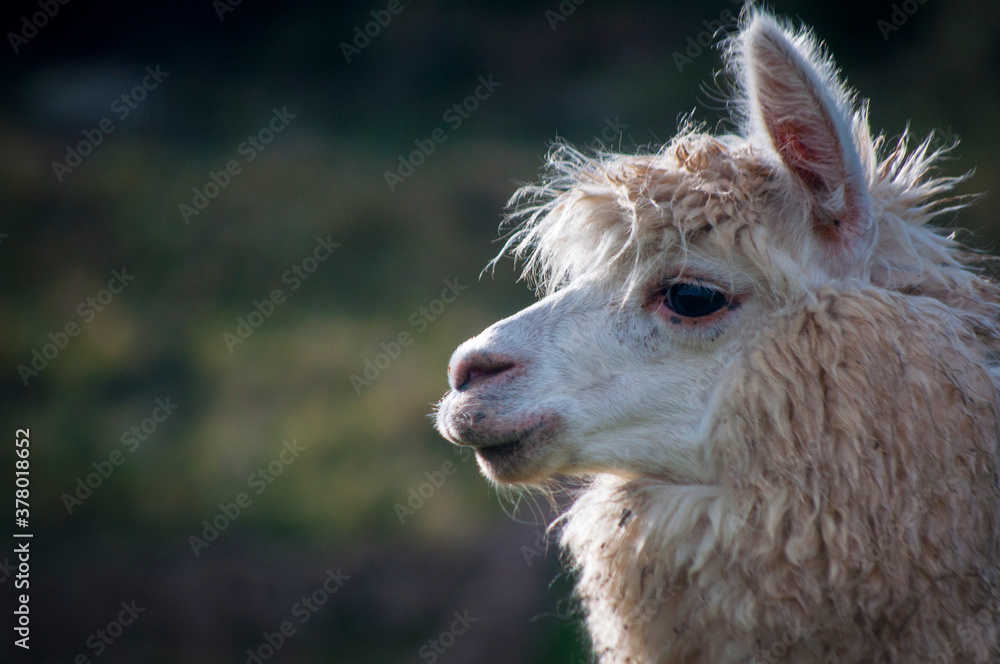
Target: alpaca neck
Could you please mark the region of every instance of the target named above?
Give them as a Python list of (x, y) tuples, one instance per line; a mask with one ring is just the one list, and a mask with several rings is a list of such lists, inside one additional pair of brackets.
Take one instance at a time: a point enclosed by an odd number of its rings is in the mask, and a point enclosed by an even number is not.
[[(725, 644), (705, 638), (710, 625), (718, 625), (728, 602), (745, 600), (749, 592), (740, 579), (726, 579), (719, 554), (722, 511), (720, 507), (721, 488), (708, 486), (677, 486), (650, 480), (626, 480), (608, 476), (597, 479), (577, 500), (566, 515), (562, 540), (579, 575), (578, 594), (586, 610), (589, 629), (602, 664), (637, 662), (737, 661), (753, 654), (749, 646), (737, 646), (738, 638)], [(730, 616), (724, 621), (731, 637), (740, 628), (739, 617)], [(748, 635), (752, 630), (752, 624), (741, 625)], [(650, 653), (659, 653), (651, 660)]]

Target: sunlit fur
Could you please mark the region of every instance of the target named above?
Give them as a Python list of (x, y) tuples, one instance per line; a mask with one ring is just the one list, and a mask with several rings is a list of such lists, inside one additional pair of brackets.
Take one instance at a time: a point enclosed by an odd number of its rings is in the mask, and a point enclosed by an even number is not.
[[(754, 11), (727, 45), (726, 58), (738, 92), (733, 104), (740, 135), (714, 137), (691, 125), (655, 154), (588, 156), (560, 143), (550, 152), (545, 179), (516, 193), (507, 252), (525, 261), (526, 273), (547, 297), (463, 344), (452, 358), (453, 369), (487, 357), (511, 360), (517, 368), (469, 386), (455, 384), (438, 409), (438, 429), (453, 442), (484, 448), (527, 431), (522, 452), (507, 464), (479, 462), (488, 476), (500, 484), (539, 484), (560, 476), (592, 478), (558, 522), (597, 655), (601, 664), (772, 662), (996, 662), (1000, 657), (1000, 500), (998, 438), (998, 287), (974, 266), (979, 259), (931, 224), (968, 202), (946, 196), (961, 179), (937, 176), (934, 167), (946, 150), (928, 137), (912, 149), (906, 133), (890, 147), (870, 136), (866, 118), (813, 37)], [(711, 325), (680, 325), (656, 315), (649, 302), (664, 284), (687, 278), (711, 285), (742, 305)]]

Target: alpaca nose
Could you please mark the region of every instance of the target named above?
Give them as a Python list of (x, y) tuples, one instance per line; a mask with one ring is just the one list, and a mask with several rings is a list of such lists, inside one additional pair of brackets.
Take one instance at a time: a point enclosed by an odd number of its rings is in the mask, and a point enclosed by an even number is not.
[(448, 368), (449, 383), (454, 390), (462, 392), (475, 386), (495, 382), (502, 377), (509, 377), (509, 373), (518, 365), (509, 358), (480, 352), (471, 352), (463, 355), (453, 362)]

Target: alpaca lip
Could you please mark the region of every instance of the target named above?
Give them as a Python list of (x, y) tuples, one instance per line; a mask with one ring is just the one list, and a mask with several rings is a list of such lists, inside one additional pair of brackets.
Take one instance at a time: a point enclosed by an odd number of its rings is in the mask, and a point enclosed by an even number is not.
[(498, 464), (509, 463), (523, 448), (523, 439), (519, 438), (514, 440), (489, 446), (475, 448), (476, 454), (486, 462), (490, 464)]
[(475, 448), (477, 460), (482, 472), (495, 481), (503, 483), (510, 483), (530, 481), (535, 473), (531, 470), (534, 445), (528, 439), (521, 437), (501, 443)]

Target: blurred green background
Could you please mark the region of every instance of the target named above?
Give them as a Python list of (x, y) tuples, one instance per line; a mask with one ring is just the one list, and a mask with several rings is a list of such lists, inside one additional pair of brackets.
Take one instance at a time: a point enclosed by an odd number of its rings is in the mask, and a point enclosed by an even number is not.
[[(481, 279), (480, 272), (497, 251), (500, 213), (519, 182), (535, 180), (548, 142), (559, 136), (584, 147), (600, 141), (625, 151), (668, 140), (685, 112), (716, 126), (726, 115), (711, 91), (719, 51), (697, 45), (740, 9), (735, 2), (454, 2), (201, 2), (164, 4), (69, 2), (28, 39), (23, 19), (43, 10), (37, 2), (8, 4), (0, 13), (6, 39), (0, 57), (0, 388), (4, 437), (2, 495), (12, 496), (15, 429), (31, 427), (32, 650), (13, 649), (14, 539), (0, 547), (0, 640), (11, 662), (247, 662), (252, 660), (294, 662), (589, 662), (570, 596), (572, 584), (543, 535), (547, 508), (499, 495), (433, 431), (428, 413), (446, 389), (447, 358), (461, 341), (534, 300), (508, 260)], [(944, 173), (977, 172), (962, 191), (989, 194), (957, 220), (973, 246), (990, 249), (997, 244), (1000, 81), (1000, 6), (991, 0), (868, 2), (775, 0), (774, 10), (816, 27), (854, 87), (870, 100), (873, 129), (963, 139)], [(386, 174), (441, 128), (434, 152), (390, 191)], [(131, 600), (145, 611), (109, 642), (98, 636)], [(244, 145), (285, 108), (293, 116), (262, 150)], [(490, 76), (501, 84), (464, 115), (445, 115)], [(100, 135), (100, 142), (69, 172), (54, 173), (53, 163)], [(188, 224), (181, 210), (213, 181), (224, 185)], [(274, 652), (262, 647), (287, 620), (296, 628)], [(326, 260), (311, 263), (318, 237), (339, 245)], [(330, 570), (349, 577), (335, 593), (318, 592)], [(121, 270), (135, 278), (117, 294), (102, 291)], [(368, 23), (372, 38), (356, 53), (343, 50)], [(456, 611), (477, 620), (450, 637)], [(239, 320), (260, 324), (238, 345), (223, 335), (249, 332)], [(449, 304), (438, 300), (455, 281), (464, 288)], [(301, 598), (314, 595), (325, 603), (303, 614)], [(7, 532), (17, 532), (12, 506), (2, 514)], [(259, 308), (270, 315), (251, 315), (278, 288), (284, 297)], [(285, 441), (303, 449), (278, 461)], [(204, 521), (225, 525), (214, 540)], [(154, 87), (146, 69), (167, 73)], [(167, 418), (156, 400), (177, 405)], [(115, 130), (94, 134), (108, 117)], [(220, 177), (231, 160), (240, 172)], [(60, 337), (72, 322), (80, 332)]]

